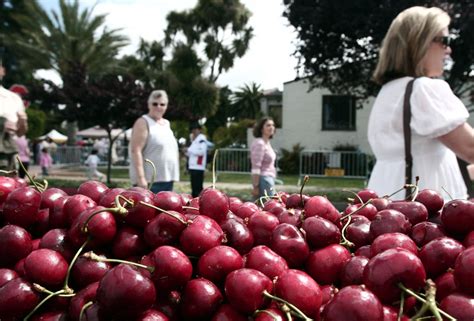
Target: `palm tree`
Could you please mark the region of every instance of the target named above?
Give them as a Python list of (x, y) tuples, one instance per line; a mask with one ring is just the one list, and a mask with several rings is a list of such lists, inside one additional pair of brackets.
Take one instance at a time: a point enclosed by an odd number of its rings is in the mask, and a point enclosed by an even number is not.
[(260, 99), (262, 98), (263, 94), (260, 86), (253, 82), (251, 84), (247, 84), (240, 88), (234, 93), (233, 98), (233, 104), (234, 114), (236, 117), (236, 119), (254, 119), (259, 117), (261, 113), (260, 108)]
[[(15, 39), (12, 45), (22, 56), (38, 69), (53, 69), (58, 73), (63, 82), (62, 87), (66, 106), (65, 119), (71, 122), (75, 121), (80, 99), (82, 86), (89, 77), (104, 74), (116, 66), (116, 56), (121, 48), (128, 44), (128, 39), (124, 36), (119, 34), (119, 29), (109, 30), (104, 26), (106, 15), (92, 15), (92, 9), (87, 9), (80, 10), (78, 0), (69, 3), (65, 0), (59, 0), (60, 12), (53, 11), (49, 14), (33, 0), (27, 7), (27, 16), (18, 16), (18, 21), (29, 36)], [(71, 130), (67, 132), (71, 143), (74, 141), (75, 131)]]

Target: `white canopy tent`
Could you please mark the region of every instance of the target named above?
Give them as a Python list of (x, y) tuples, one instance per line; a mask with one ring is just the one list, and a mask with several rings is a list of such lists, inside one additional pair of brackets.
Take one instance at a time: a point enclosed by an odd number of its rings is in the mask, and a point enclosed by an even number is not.
[[(89, 138), (94, 139), (107, 138), (107, 133), (105, 129), (101, 128), (98, 126), (94, 126), (89, 128), (88, 128), (77, 132), (77, 136), (79, 136), (83, 138)], [(119, 138), (123, 138), (125, 134), (128, 140), (131, 137), (126, 133), (129, 131), (124, 131), (121, 129), (112, 129), (112, 138), (119, 136)]]
[(42, 136), (38, 137), (40, 140), (44, 140), (48, 138), (49, 138), (58, 144), (61, 144), (66, 142), (68, 138), (67, 136), (62, 134), (56, 130), (54, 129), (48, 133)]

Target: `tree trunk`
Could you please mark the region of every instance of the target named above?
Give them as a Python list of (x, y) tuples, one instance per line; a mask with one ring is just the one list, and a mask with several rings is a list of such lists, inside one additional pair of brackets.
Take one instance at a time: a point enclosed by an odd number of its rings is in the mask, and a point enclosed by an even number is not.
[(76, 137), (78, 130), (78, 125), (77, 121), (67, 121), (67, 133), (68, 139), (67, 144), (71, 146), (74, 146), (76, 142)]

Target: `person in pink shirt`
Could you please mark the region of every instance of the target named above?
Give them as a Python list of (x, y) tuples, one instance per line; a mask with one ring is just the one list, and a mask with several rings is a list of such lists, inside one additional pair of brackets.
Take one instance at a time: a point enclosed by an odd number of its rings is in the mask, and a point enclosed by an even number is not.
[(24, 178), (26, 175), (26, 171), (28, 170), (30, 161), (30, 150), (28, 145), (28, 141), (24, 135), (20, 136), (16, 136), (16, 143), (18, 151), (18, 156), (23, 166), (19, 165), (18, 168), (18, 174), (20, 178)]
[(251, 158), (252, 192), (252, 196), (256, 198), (266, 195), (270, 196), (275, 194), (274, 188), (276, 175), (276, 170), (275, 166), (276, 154), (271, 145), (270, 141), (275, 132), (275, 125), (273, 119), (269, 117), (264, 117), (257, 122), (252, 133), (256, 139), (253, 141), (250, 150)]
[(42, 148), (40, 156), (40, 165), (42, 169), (42, 175), (44, 176), (48, 176), (49, 174), (49, 169), (52, 165), (53, 161), (51, 156), (49, 153), (47, 148)]

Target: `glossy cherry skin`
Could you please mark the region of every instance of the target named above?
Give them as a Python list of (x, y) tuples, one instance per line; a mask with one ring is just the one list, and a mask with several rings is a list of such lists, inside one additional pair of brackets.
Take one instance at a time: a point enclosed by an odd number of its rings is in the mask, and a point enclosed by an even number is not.
[(112, 246), (112, 253), (115, 258), (124, 259), (142, 255), (146, 251), (147, 247), (143, 237), (143, 233), (137, 228), (131, 227), (124, 225), (118, 229), (114, 240)]
[(152, 278), (157, 288), (161, 291), (168, 291), (180, 289), (191, 279), (193, 268), (190, 260), (183, 252), (176, 248), (169, 246), (161, 246), (153, 251), (150, 256), (151, 263), (155, 268)]
[(438, 224), (431, 222), (421, 222), (413, 226), (410, 236), (417, 245), (421, 247), (432, 240), (436, 238), (446, 236), (443, 228)]
[(472, 268), (474, 265), (474, 247), (469, 247), (459, 254), (455, 262), (454, 270), (453, 272), (456, 285), (460, 291), (470, 295), (474, 297), (474, 269)]
[(422, 189), (417, 195), (415, 199), (415, 201), (422, 203), (427, 209), (430, 216), (434, 215), (435, 214), (440, 210), (441, 210), (444, 204), (444, 200), (442, 196), (437, 192), (433, 190), (429, 189)]
[(455, 234), (464, 235), (468, 233), (474, 229), (474, 203), (466, 200), (460, 200), (458, 199), (447, 202), (442, 209), (441, 220), (444, 228), (448, 234)]
[(348, 206), (344, 211), (344, 215), (350, 214), (351, 213), (367, 217), (369, 220), (373, 220), (378, 211), (376, 207), (370, 203), (365, 205), (363, 208), (361, 203), (358, 204), (353, 204)]
[(175, 211), (180, 213), (184, 212), (182, 207), (183, 205), (181, 196), (178, 193), (170, 191), (161, 191), (155, 195), (153, 201), (154, 199), (155, 206), (156, 206), (161, 209), (167, 211), (172, 210), (170, 211)]
[(244, 261), (241, 255), (234, 249), (228, 246), (221, 245), (210, 249), (207, 251), (198, 259), (197, 270), (198, 275), (218, 285), (224, 282), (227, 275), (231, 272), (244, 267)]
[(370, 227), (370, 232), (373, 238), (375, 238), (381, 234), (397, 232), (405, 234), (409, 234), (411, 230), (412, 225), (403, 213), (393, 209), (387, 209), (379, 212), (371, 222)]
[(423, 263), (428, 277), (435, 278), (446, 272), (449, 268), (453, 268), (456, 259), (460, 253), (464, 250), (464, 246), (460, 242), (448, 237), (441, 237), (431, 241), (422, 247), (419, 253), (419, 257)]
[(205, 188), (201, 193), (199, 197), (199, 211), (201, 215), (207, 216), (219, 223), (225, 219), (229, 210), (229, 201), (228, 196), (224, 193), (218, 190), (211, 188)]
[(147, 206), (141, 203), (154, 205), (153, 198), (153, 193), (149, 192), (149, 193), (140, 192), (136, 190), (128, 190), (120, 194), (125, 198), (133, 203), (133, 207), (127, 207), (129, 213), (125, 216), (124, 221), (131, 226), (143, 229), (158, 213), (154, 208)]
[(439, 303), (446, 296), (455, 292), (459, 292), (455, 283), (454, 276), (452, 271), (448, 271), (441, 275), (435, 280), (436, 290), (436, 299)]
[(248, 321), (248, 318), (244, 315), (239, 312), (235, 309), (229, 304), (226, 303), (221, 305), (213, 316), (211, 320), (212, 321)]
[(1, 176), (0, 179), (0, 207), (3, 205), (9, 194), (13, 191), (18, 188), (17, 182), (16, 182), (14, 178), (9, 177), (5, 176)]
[(144, 238), (146, 242), (150, 247), (155, 248), (164, 245), (173, 245), (177, 244), (182, 231), (186, 228), (186, 224), (182, 222), (186, 222), (186, 218), (183, 214), (173, 210), (169, 210), (165, 213), (160, 213), (155, 217), (146, 225), (144, 233)]
[(286, 223), (279, 224), (273, 231), (272, 234), (271, 248), (285, 259), (289, 266), (294, 268), (301, 267), (305, 262), (310, 252), (309, 247), (301, 233), (296, 226)]
[(339, 223), (340, 216), (339, 212), (334, 206), (326, 197), (320, 196), (313, 196), (306, 201), (304, 207), (305, 216), (306, 218), (314, 216), (319, 216), (324, 218), (330, 221), (335, 224)]
[[(64, 214), (67, 219), (67, 226), (69, 227), (72, 223), (81, 213), (87, 209), (94, 207), (98, 204), (89, 197), (81, 194), (77, 194), (68, 197), (64, 204), (62, 208)], [(57, 227), (63, 227), (62, 225)]]
[(65, 321), (67, 320), (67, 316), (66, 312), (60, 311), (47, 311), (49, 312), (44, 312), (33, 316), (31, 319), (33, 321)]
[(370, 259), (364, 271), (364, 283), (383, 303), (390, 304), (400, 299), (400, 293), (399, 282), (408, 288), (417, 291), (425, 285), (426, 273), (423, 265), (421, 261), (416, 255), (411, 252), (401, 248), (393, 248), (380, 253)]
[(440, 303), (440, 308), (447, 313), (453, 317), (458, 321), (469, 321), (473, 320), (474, 316), (474, 297), (470, 296), (460, 293), (454, 293), (445, 297)]
[(312, 217), (306, 218), (302, 224), (302, 228), (305, 232), (306, 240), (310, 248), (314, 250), (315, 249), (322, 248), (328, 245), (332, 244), (336, 244), (340, 243), (341, 239), (341, 233), (338, 227), (330, 221), (318, 216), (314, 216)]
[(194, 219), (192, 221), (181, 233), (179, 241), (180, 246), (184, 253), (195, 256), (200, 256), (210, 249), (221, 244), (223, 240), (224, 234), (220, 226), (211, 218), (203, 215), (199, 215)]
[(59, 252), (48, 249), (39, 249), (31, 252), (26, 258), (24, 267), (27, 278), (33, 282), (46, 287), (58, 287), (64, 282), (69, 265)]
[(232, 247), (238, 251), (242, 255), (248, 253), (254, 244), (254, 238), (247, 225), (241, 222), (237, 219), (232, 217), (227, 217), (220, 225), (226, 236), (227, 242), (226, 244)]
[(101, 196), (97, 204), (106, 208), (111, 208), (116, 206), (116, 197), (125, 191), (125, 189), (123, 188), (110, 188), (106, 190), (105, 190)]
[(139, 316), (139, 317), (134, 320), (137, 321), (169, 321), (170, 319), (163, 313), (159, 311), (152, 309), (148, 309)]
[(338, 282), (340, 278), (340, 272), (345, 265), (350, 260), (351, 256), (350, 252), (344, 247), (338, 244), (333, 244), (315, 251), (310, 254), (306, 262), (306, 272), (310, 275), (321, 285), (333, 284)]
[(84, 288), (77, 292), (77, 294), (71, 299), (68, 311), (71, 318), (75, 321), (79, 321), (80, 313), (84, 305), (90, 301), (94, 301), (96, 297), (96, 293), (100, 282), (95, 282), (88, 285)]
[(384, 316), (383, 317), (383, 321), (410, 321), (410, 319), (405, 315), (403, 315), (400, 319), (398, 318), (399, 310), (391, 306), (388, 306), (384, 305), (383, 308), (383, 312)]
[(41, 194), (36, 190), (30, 187), (17, 188), (9, 194), (3, 205), (3, 215), (6, 222), (26, 228), (36, 223), (41, 202)]
[(428, 211), (422, 203), (414, 201), (395, 201), (388, 204), (388, 209), (394, 209), (399, 211), (405, 215), (408, 219), (412, 225), (428, 220)]
[(244, 203), (240, 198), (236, 197), (229, 197), (229, 210), (233, 213), (235, 214), (239, 207)]
[(45, 248), (57, 251), (68, 261), (72, 259), (75, 253), (74, 248), (67, 238), (67, 229), (59, 229), (55, 228), (57, 229), (52, 229), (45, 233), (41, 239), (40, 238), (39, 248)]
[(234, 213), (238, 216), (244, 219), (247, 218), (248, 218), (254, 214), (259, 211), (259, 209), (257, 205), (255, 203), (251, 202), (246, 202), (242, 204), (241, 204)]
[(383, 320), (383, 306), (375, 294), (363, 286), (355, 285), (347, 286), (341, 289), (326, 306), (323, 311), (323, 320), (328, 321), (378, 321)]
[(255, 313), (254, 314), (253, 321), (286, 321), (287, 319), (284, 313), (279, 309), (275, 307), (270, 307), (263, 310), (259, 310)]
[(30, 233), (23, 228), (15, 225), (6, 225), (0, 229), (0, 266), (8, 267), (12, 267), (16, 262), (25, 257), (32, 251), (32, 239)]
[(357, 249), (363, 246), (370, 244), (373, 240), (373, 236), (371, 235), (370, 230), (371, 221), (367, 217), (357, 215), (353, 215), (350, 223), (346, 229), (346, 238), (353, 243), (355, 248)]
[(378, 197), (377, 193), (373, 190), (366, 188), (357, 192), (357, 197), (354, 198), (354, 202), (355, 204), (364, 203), (372, 199), (378, 198)]
[(263, 295), (264, 291), (271, 293), (273, 288), (272, 281), (265, 274), (253, 269), (244, 268), (231, 272), (227, 277), (225, 283), (225, 292), (227, 299), (232, 306), (234, 308), (244, 314), (251, 314), (257, 310), (263, 308), (267, 303), (267, 301)]
[(0, 287), (1, 287), (6, 283), (14, 279), (19, 277), (18, 273), (13, 270), (4, 268), (0, 268)]
[(396, 233), (388, 233), (380, 235), (376, 238), (375, 238), (370, 247), (371, 257), (372, 257), (388, 249), (398, 247), (403, 248), (417, 255), (418, 255), (418, 249), (414, 241), (410, 237), (405, 234), (394, 232)]
[(135, 316), (143, 312), (152, 306), (156, 299), (156, 290), (152, 281), (137, 270), (137, 268), (127, 264), (120, 264), (108, 271), (100, 281), (97, 291), (96, 296), (97, 301), (101, 309), (112, 317), (117, 316), (123, 317), (128, 315)]
[(12, 280), (0, 287), (0, 320), (20, 319), (28, 314), (40, 301), (40, 297), (29, 282), (20, 277)]
[(103, 183), (98, 181), (88, 180), (90, 181), (83, 182), (79, 187), (77, 191), (77, 194), (81, 194), (90, 197), (94, 202), (99, 203), (102, 196), (106, 193), (109, 188)]
[(248, 223), (248, 227), (252, 234), (254, 238), (255, 245), (265, 245), (269, 246), (271, 242), (273, 229), (279, 224), (278, 218), (274, 215), (268, 212), (261, 211), (252, 215), (249, 219)]
[(246, 256), (245, 265), (246, 269), (247, 268), (258, 270), (267, 276), (271, 279), (278, 277), (288, 269), (288, 265), (285, 259), (266, 246), (262, 245), (254, 247)]
[(181, 314), (185, 320), (208, 320), (214, 313), (222, 302), (223, 301), (223, 297), (217, 286), (210, 281), (204, 278), (198, 278), (189, 281), (186, 285), (183, 291), (181, 304), (180, 306)]
[[(102, 262), (93, 260), (84, 256), (80, 256), (72, 267), (71, 272), (72, 279), (79, 288), (83, 288), (94, 282), (98, 282), (113, 266), (110, 262)], [(98, 255), (104, 259), (107, 258), (103, 255)]]
[(280, 276), (276, 281), (274, 285), (275, 295), (294, 305), (302, 311), (307, 316), (311, 318), (315, 318), (319, 312), (322, 301), (322, 294), (319, 285), (306, 273), (300, 270), (290, 269), (280, 275)]
[(51, 211), (55, 210), (54, 209), (54, 204), (56, 200), (62, 197), (66, 197), (67, 193), (60, 189), (56, 188), (49, 188), (47, 189), (41, 193), (41, 201), (40, 208), (43, 209), (47, 208)]
[(342, 286), (353, 285), (358, 285), (363, 283), (363, 275), (364, 269), (367, 264), (369, 260), (367, 257), (359, 256), (353, 256), (341, 270), (341, 282)]

